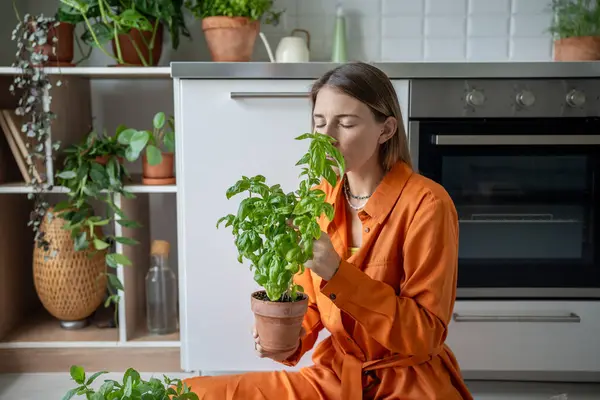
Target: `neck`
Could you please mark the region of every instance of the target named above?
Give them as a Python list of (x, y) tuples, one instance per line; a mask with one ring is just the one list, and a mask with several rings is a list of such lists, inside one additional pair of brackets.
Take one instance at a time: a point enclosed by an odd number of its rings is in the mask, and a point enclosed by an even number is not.
[(350, 171), (346, 174), (347, 180), (351, 193), (356, 196), (369, 196), (374, 192), (384, 176), (385, 172), (375, 158), (375, 162), (368, 162), (362, 167), (356, 170)]

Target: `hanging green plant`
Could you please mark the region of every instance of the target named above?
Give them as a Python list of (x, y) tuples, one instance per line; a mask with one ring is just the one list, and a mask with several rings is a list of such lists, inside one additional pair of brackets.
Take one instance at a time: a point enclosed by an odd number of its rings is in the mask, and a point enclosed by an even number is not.
[[(51, 188), (52, 181), (48, 182), (48, 173), (42, 175), (41, 179), (36, 179), (33, 170), (38, 164), (48, 165), (52, 158), (52, 153), (60, 148), (60, 141), (52, 142), (50, 135), (51, 125), (56, 116), (50, 109), (51, 97), (50, 92), (53, 87), (50, 76), (43, 67), (48, 57), (43, 51), (44, 45), (48, 43), (50, 30), (57, 25), (57, 21), (52, 17), (25, 15), (22, 20), (15, 5), (15, 12), (19, 20), (12, 34), (12, 40), (16, 42), (17, 49), (16, 58), (12, 65), (18, 70), (9, 89), (12, 94), (19, 97), (16, 114), (24, 118), (21, 131), (34, 140), (27, 142), (28, 154), (29, 174), (32, 178), (28, 184), (31, 190), (27, 197), (34, 203), (28, 224), (34, 230), (34, 240), (36, 245), (48, 251), (51, 246), (40, 227), (49, 207), (49, 203), (46, 199), (46, 191)], [(55, 45), (58, 40), (55, 36), (52, 41)], [(60, 79), (55, 85), (61, 86)]]

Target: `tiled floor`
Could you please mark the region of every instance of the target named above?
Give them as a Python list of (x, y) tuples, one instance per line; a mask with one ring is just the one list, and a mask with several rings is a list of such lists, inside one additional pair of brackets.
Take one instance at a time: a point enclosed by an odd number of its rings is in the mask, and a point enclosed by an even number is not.
[[(566, 384), (555, 383), (551, 384), (521, 383), (470, 382), (469, 385), (476, 400), (600, 400), (600, 385)], [(73, 385), (68, 374), (40, 374), (0, 375), (0, 400), (61, 400), (63, 396)], [(145, 380), (152, 375), (161, 378), (163, 373), (142, 374)], [(104, 376), (113, 379), (118, 380), (123, 376), (118, 374), (109, 374)], [(166, 374), (173, 377), (184, 377), (190, 374), (173, 374)], [(557, 397), (565, 393), (566, 397)]]

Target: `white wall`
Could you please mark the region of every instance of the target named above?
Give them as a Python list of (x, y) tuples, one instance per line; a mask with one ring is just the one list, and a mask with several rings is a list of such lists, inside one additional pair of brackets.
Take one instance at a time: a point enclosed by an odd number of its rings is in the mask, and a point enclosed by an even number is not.
[[(552, 17), (549, 0), (341, 0), (347, 16), (349, 58), (354, 60), (371, 61), (499, 61), (550, 60), (552, 56), (552, 37), (547, 31)], [(287, 9), (283, 25), (275, 28), (266, 26), (262, 30), (271, 34), (271, 45), (275, 47), (280, 35), (286, 34), (294, 27), (308, 29), (313, 39), (311, 58), (317, 61), (327, 61), (330, 57), (337, 0), (277, 0), (277, 4)]]

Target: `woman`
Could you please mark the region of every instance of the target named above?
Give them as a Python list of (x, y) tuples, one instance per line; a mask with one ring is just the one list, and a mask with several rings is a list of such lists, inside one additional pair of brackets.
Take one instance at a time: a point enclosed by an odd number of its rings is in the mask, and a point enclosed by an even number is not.
[(260, 357), (267, 357), (289, 366), (295, 365), (306, 352), (313, 348), (320, 331), (325, 328), (332, 334), (314, 349), (314, 366), (295, 371), (258, 372), (226, 376), (190, 378), (186, 382), (201, 399), (303, 399), (312, 400), (395, 399), (434, 400), (473, 399), (462, 380), (457, 360), (444, 342), (454, 303), (457, 281), (458, 224), (456, 210), (450, 197), (440, 185), (412, 171), (400, 109), (395, 90), (386, 75), (375, 67), (362, 63), (350, 63), (338, 67), (327, 73), (315, 83), (312, 90), (314, 130), (334, 137), (346, 163), (346, 174), (335, 188), (324, 181), (319, 187), (336, 210), (333, 222), (323, 217), (319, 220), (323, 233), (314, 245), (314, 257), (304, 273), (295, 278), (309, 297), (309, 309), (304, 319), (302, 334), (295, 352), (280, 354), (266, 353), (260, 346), (260, 338), (254, 333), (256, 351)]

